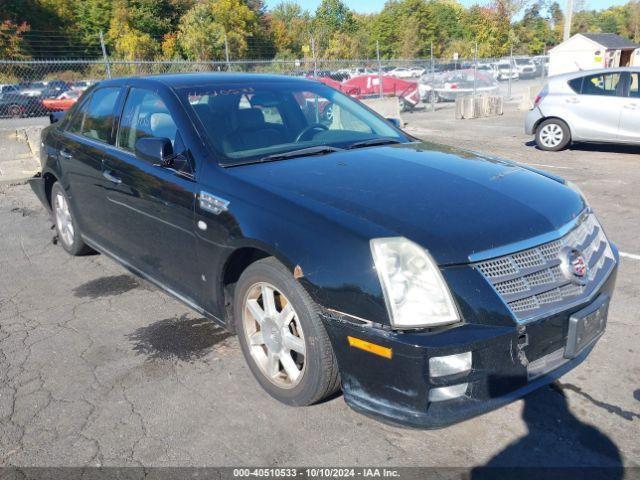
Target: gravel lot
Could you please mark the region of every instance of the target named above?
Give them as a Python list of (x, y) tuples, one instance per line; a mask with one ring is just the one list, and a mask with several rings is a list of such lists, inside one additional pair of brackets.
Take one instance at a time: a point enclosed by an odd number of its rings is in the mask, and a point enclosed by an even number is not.
[(450, 106), (440, 106), (437, 112), (421, 111), (406, 115), (409, 130), (423, 138), (511, 158), (556, 173), (577, 183), (589, 197), (611, 239), (628, 255), (622, 258), (607, 331), (586, 362), (558, 382), (504, 408), (440, 431), (416, 431), (388, 426), (351, 411), (340, 396), (310, 408), (289, 408), (271, 399), (254, 380), (244, 362), (236, 339), (101, 255), (73, 259), (52, 243), (51, 222), (27, 186), (0, 185), (0, 410), (0, 465), (34, 466), (135, 465), (155, 466), (292, 465), (515, 466), (637, 466), (640, 462), (640, 320), (640, 255), (640, 191), (640, 149), (602, 146), (579, 147), (560, 153), (539, 152), (522, 133), (522, 114), (509, 104), (501, 118), (455, 121)]

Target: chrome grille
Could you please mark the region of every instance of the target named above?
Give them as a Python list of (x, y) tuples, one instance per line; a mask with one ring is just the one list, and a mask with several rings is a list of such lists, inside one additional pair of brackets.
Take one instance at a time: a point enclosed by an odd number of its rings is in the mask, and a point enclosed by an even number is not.
[[(525, 321), (587, 299), (609, 274), (615, 263), (614, 255), (601, 227), (593, 214), (587, 214), (575, 228), (561, 238), (529, 249), (484, 261), (474, 264), (505, 302), (520, 322)], [(589, 267), (585, 285), (574, 284), (562, 271), (561, 264), (566, 247), (580, 251)]]

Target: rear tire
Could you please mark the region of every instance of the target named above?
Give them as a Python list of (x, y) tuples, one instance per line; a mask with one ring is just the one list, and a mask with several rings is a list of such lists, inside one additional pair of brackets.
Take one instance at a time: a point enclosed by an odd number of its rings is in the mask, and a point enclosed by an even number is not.
[(8, 108), (7, 112), (9, 117), (15, 118), (19, 118), (23, 116), (23, 110), (21, 106), (19, 105), (10, 105)]
[(568, 146), (571, 141), (571, 136), (569, 126), (563, 121), (556, 118), (552, 118), (543, 121), (538, 126), (536, 130), (535, 138), (537, 146), (542, 150), (549, 151), (557, 151), (562, 150)]
[(68, 198), (64, 189), (58, 181), (52, 186), (51, 193), (51, 205), (58, 241), (66, 252), (74, 256), (79, 256), (86, 255), (93, 252), (91, 248), (85, 244), (81, 237), (81, 233), (74, 215), (71, 209)]
[(263, 388), (274, 398), (288, 405), (303, 406), (314, 404), (336, 392), (340, 384), (339, 371), (329, 338), (318, 314), (318, 308), (301, 285), (294, 279), (290, 271), (272, 256), (251, 264), (242, 274), (236, 285), (234, 296), (234, 322), (244, 356), (253, 375)]

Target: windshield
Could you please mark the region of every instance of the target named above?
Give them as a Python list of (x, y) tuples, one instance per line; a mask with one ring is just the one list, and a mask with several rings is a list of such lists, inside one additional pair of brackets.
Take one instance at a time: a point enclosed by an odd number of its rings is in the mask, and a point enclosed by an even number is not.
[(530, 65), (531, 63), (532, 62), (528, 59), (515, 59), (516, 64), (519, 65)]
[(207, 135), (220, 157), (220, 163), (227, 165), (242, 164), (269, 158), (291, 158), (277, 156), (284, 153), (321, 146), (347, 148), (357, 142), (382, 138), (402, 142), (411, 140), (385, 121), (345, 95), (325, 85), (314, 82), (295, 82), (279, 81), (271, 83), (261, 83), (250, 86), (243, 85), (205, 86), (182, 89), (178, 91), (189, 103), (200, 120)]

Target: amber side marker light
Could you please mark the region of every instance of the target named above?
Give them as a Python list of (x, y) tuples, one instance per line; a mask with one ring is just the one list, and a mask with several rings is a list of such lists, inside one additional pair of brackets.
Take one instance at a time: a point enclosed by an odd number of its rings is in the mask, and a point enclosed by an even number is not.
[(352, 336), (348, 336), (348, 341), (350, 346), (356, 348), (390, 359), (392, 358), (392, 349), (375, 344)]

